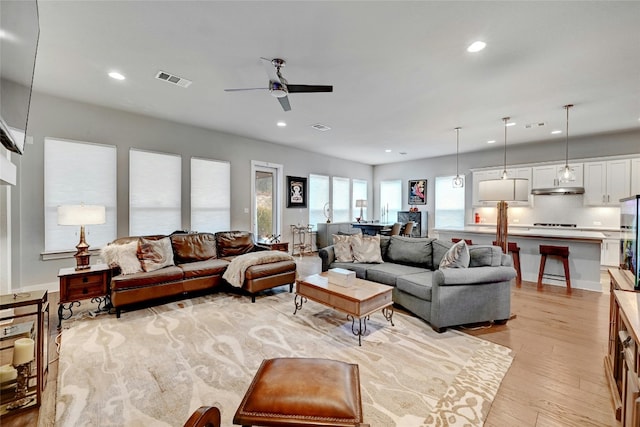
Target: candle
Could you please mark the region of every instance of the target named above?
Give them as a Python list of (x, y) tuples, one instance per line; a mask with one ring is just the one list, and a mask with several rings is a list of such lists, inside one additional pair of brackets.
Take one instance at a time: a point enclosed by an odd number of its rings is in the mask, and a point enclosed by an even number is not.
[(0, 366), (0, 383), (3, 383), (15, 380), (17, 377), (17, 370), (12, 366), (8, 364)]
[(14, 346), (13, 361), (13, 365), (16, 366), (27, 363), (33, 360), (34, 356), (34, 340), (29, 338), (20, 338), (15, 341)]

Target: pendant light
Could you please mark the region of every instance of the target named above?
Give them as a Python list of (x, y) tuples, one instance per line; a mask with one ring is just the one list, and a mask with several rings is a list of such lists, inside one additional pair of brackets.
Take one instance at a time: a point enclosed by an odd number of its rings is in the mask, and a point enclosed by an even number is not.
[(569, 145), (569, 110), (574, 104), (568, 104), (563, 107), (566, 111), (566, 144), (565, 165), (563, 169), (559, 172), (558, 179), (559, 183), (564, 183), (575, 182), (576, 178), (575, 174), (572, 168), (569, 166), (568, 161), (569, 153), (568, 155)]
[(507, 167), (506, 168), (507, 162), (506, 152), (507, 142), (507, 124), (509, 119), (510, 121), (510, 117), (505, 117), (502, 119), (504, 122), (504, 166), (503, 171), (501, 177), (501, 179), (505, 180), (508, 178)]
[(464, 186), (464, 178), (459, 175), (459, 139), (459, 133), (460, 127), (455, 127), (456, 133), (456, 175), (453, 180), (452, 182), (453, 188), (463, 188)]

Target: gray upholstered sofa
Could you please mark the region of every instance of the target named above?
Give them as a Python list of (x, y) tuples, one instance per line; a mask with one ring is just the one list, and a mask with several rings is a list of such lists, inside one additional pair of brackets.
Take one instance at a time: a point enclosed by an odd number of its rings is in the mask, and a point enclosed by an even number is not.
[(322, 270), (326, 271), (330, 268), (343, 268), (355, 271), (357, 277), (393, 286), (393, 301), (428, 322), (436, 332), (443, 332), (447, 327), (480, 322), (493, 321), (497, 323), (506, 323), (510, 316), (510, 282), (517, 275), (510, 256), (504, 255), (498, 246), (479, 245), (469, 246), (470, 263), (468, 268), (438, 268), (440, 261), (453, 243), (430, 238), (412, 238), (397, 236), (386, 237), (382, 236), (380, 242), (383, 263), (367, 263), (337, 262), (333, 245), (319, 250), (319, 255), (322, 259)]

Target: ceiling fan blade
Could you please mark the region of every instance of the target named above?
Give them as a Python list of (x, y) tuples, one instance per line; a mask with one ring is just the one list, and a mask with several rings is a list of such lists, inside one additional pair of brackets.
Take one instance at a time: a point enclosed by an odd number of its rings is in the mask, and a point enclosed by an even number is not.
[(273, 64), (271, 59), (269, 59), (261, 57), (262, 58), (260, 58), (266, 71), (270, 81), (281, 83), (281, 81), (277, 74), (276, 69)]
[(333, 92), (333, 86), (329, 85), (303, 85), (287, 84), (287, 88), (289, 93), (308, 93), (329, 92)]
[(265, 88), (264, 87), (260, 88), (239, 88), (225, 89), (223, 90), (229, 92), (240, 91), (259, 90), (269, 90), (269, 88)]
[(290, 111), (291, 109), (290, 103), (289, 102), (288, 97), (284, 96), (285, 97), (281, 97), (277, 98), (281, 105), (284, 111)]

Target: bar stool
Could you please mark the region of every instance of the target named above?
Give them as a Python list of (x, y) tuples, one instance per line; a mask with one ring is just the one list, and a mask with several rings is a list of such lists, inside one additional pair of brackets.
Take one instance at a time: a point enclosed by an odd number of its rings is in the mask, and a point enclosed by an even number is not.
[[(515, 242), (508, 242), (507, 250), (511, 253), (513, 262), (515, 268), (517, 273), (516, 280), (516, 286), (521, 286), (522, 278), (521, 270), (519, 253), (520, 249)], [(493, 245), (496, 246), (497, 242), (493, 240)]]
[[(463, 239), (457, 238), (453, 238), (451, 239), (452, 243), (458, 243), (458, 242)], [(468, 245), (472, 245), (473, 244), (471, 239), (464, 239), (466, 244)]]
[(567, 291), (569, 294), (571, 291), (570, 272), (568, 259), (569, 257), (569, 248), (565, 246), (540, 245), (539, 248), (541, 256), (541, 260), (537, 284), (538, 291), (542, 288), (542, 280), (547, 256), (556, 256), (561, 258), (564, 266), (564, 276), (566, 281)]

